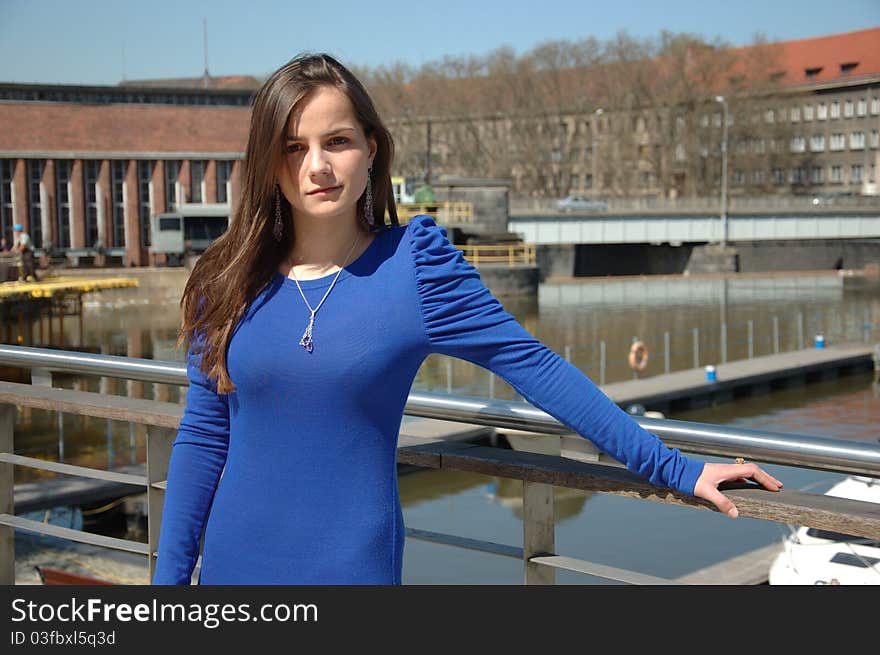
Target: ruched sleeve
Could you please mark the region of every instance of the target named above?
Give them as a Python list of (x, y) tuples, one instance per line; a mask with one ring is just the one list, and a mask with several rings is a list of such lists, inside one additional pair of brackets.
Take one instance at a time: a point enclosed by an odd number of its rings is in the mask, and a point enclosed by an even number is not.
[(217, 394), (215, 382), (207, 378), (200, 368), (201, 355), (191, 345), (187, 357), (187, 373), (189, 384), (184, 412), (171, 452), (160, 532), (158, 555), (153, 582), (157, 585), (188, 585), (198, 558), (202, 530), (227, 456), (229, 439), (229, 414), (228, 395)]
[(449, 242), (445, 229), (437, 225), (430, 216), (415, 216), (408, 226), (418, 292), (430, 351), (463, 359), (490, 370), (504, 379), (534, 406), (549, 414), (574, 431), (595, 443), (598, 448), (654, 484), (671, 488), (691, 495), (704, 463), (688, 460), (676, 449), (670, 449), (623, 411), (579, 370), (531, 335), (507, 312), (483, 284), (476, 269), (466, 262), (461, 251)]

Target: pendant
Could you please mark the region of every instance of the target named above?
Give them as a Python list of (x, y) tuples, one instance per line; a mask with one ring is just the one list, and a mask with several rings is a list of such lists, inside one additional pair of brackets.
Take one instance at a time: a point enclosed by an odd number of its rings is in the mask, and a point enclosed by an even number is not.
[(299, 345), (305, 348), (307, 352), (312, 353), (313, 351), (313, 344), (312, 333), (314, 322), (314, 313), (312, 313), (307, 327), (300, 340)]

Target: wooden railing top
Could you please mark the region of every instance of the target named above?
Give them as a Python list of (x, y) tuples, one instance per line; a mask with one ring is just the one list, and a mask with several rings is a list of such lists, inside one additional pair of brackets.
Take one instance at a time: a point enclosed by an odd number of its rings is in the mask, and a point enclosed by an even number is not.
[[(619, 466), (584, 462), (558, 456), (537, 454), (458, 442), (429, 441), (415, 437), (401, 438), (398, 443), (398, 462), (429, 468), (464, 471), (629, 497), (714, 511), (709, 503), (649, 483), (639, 476)], [(820, 529), (880, 539), (880, 504), (791, 490), (769, 492), (752, 483), (723, 485), (722, 489), (737, 505), (741, 516), (790, 524), (806, 525)], [(184, 413), (182, 404), (7, 382), (0, 382), (0, 403), (127, 421), (175, 429)]]

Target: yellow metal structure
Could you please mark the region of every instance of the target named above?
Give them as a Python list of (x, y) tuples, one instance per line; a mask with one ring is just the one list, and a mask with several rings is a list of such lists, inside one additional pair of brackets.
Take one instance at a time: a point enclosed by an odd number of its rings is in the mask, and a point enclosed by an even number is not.
[(445, 201), (432, 203), (397, 203), (398, 220), (402, 223), (408, 223), (415, 215), (431, 215), (439, 225), (468, 225), (474, 223), (473, 204), (469, 202), (454, 201)]
[(95, 278), (91, 279), (71, 276), (62, 276), (34, 282), (6, 282), (0, 283), (0, 300), (20, 300), (30, 298), (50, 298), (62, 294), (77, 294), (93, 292), (105, 289), (131, 287), (139, 286), (138, 280), (134, 278), (118, 277)]
[(463, 245), (457, 247), (463, 251), (465, 257), (472, 265), (477, 266), (482, 263), (499, 263), (511, 265), (521, 264), (534, 265), (536, 261), (535, 245), (525, 244), (498, 244), (496, 245)]

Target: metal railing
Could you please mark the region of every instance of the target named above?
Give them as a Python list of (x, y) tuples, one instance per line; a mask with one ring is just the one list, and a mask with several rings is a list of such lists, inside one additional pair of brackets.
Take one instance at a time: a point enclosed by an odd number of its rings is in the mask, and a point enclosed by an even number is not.
[(473, 203), (461, 201), (438, 201), (431, 203), (397, 203), (398, 220), (403, 223), (409, 222), (415, 216), (424, 214), (434, 217), (439, 224), (470, 224), (474, 223)]
[[(771, 195), (751, 197), (728, 197), (728, 211), (747, 211), (751, 212), (770, 211), (829, 211), (859, 209), (876, 210), (880, 209), (880, 196), (836, 196), (832, 198), (822, 194), (797, 196), (785, 195)], [(674, 211), (697, 212), (718, 212), (720, 205), (719, 197), (690, 197), (668, 198), (663, 197), (623, 198), (603, 197), (608, 206), (607, 213), (622, 213), (648, 211), (667, 212)], [(510, 197), (510, 214), (520, 214), (532, 212), (547, 213), (557, 213), (557, 198), (532, 198)], [(591, 194), (586, 190), (585, 195)]]
[[(178, 424), (183, 411), (182, 405), (52, 388), (52, 372), (116, 377), (124, 379), (184, 385), (188, 383), (185, 364), (115, 356), (6, 345), (0, 345), (0, 365), (29, 368), (32, 372), (32, 386), (0, 382), (0, 584), (14, 584), (14, 529), (19, 529), (146, 555), (152, 580), (167, 470), (173, 437), (166, 432)], [(476, 447), (466, 450), (462, 444), (431, 444), (398, 450), (398, 460), (429, 467), (480, 472), (523, 480), (523, 547), (517, 547), (408, 528), (407, 537), (522, 559), (525, 583), (554, 583), (556, 569), (560, 568), (634, 584), (669, 584), (673, 581), (555, 555), (553, 486), (594, 490), (695, 507), (708, 507), (707, 503), (656, 488), (617, 466), (587, 464), (560, 457)], [(12, 469), (14, 465), (146, 487), (147, 493), (148, 544), (34, 522), (14, 515), (14, 490)], [(15, 404), (147, 424), (147, 475), (140, 476), (40, 460), (14, 454)], [(660, 437), (666, 444), (691, 453), (724, 456), (742, 456), (759, 461), (831, 471), (880, 477), (880, 445), (679, 421), (634, 417), (644, 428)], [(546, 413), (526, 403), (425, 393), (410, 393), (405, 411), (408, 415), (556, 435), (570, 434), (570, 430)], [(778, 522), (797, 523), (880, 539), (880, 522), (875, 509), (865, 510), (867, 503), (838, 499), (848, 513), (838, 519), (826, 503), (813, 515), (805, 504), (811, 495), (798, 492), (795, 502), (770, 501), (764, 513), (760, 501), (745, 491), (729, 491), (741, 508), (741, 514)]]
[(475, 266), (492, 263), (506, 264), (511, 266), (519, 264), (536, 265), (536, 249), (534, 245), (524, 244), (493, 244), (491, 245), (466, 245), (456, 246), (463, 252), (466, 259)]

